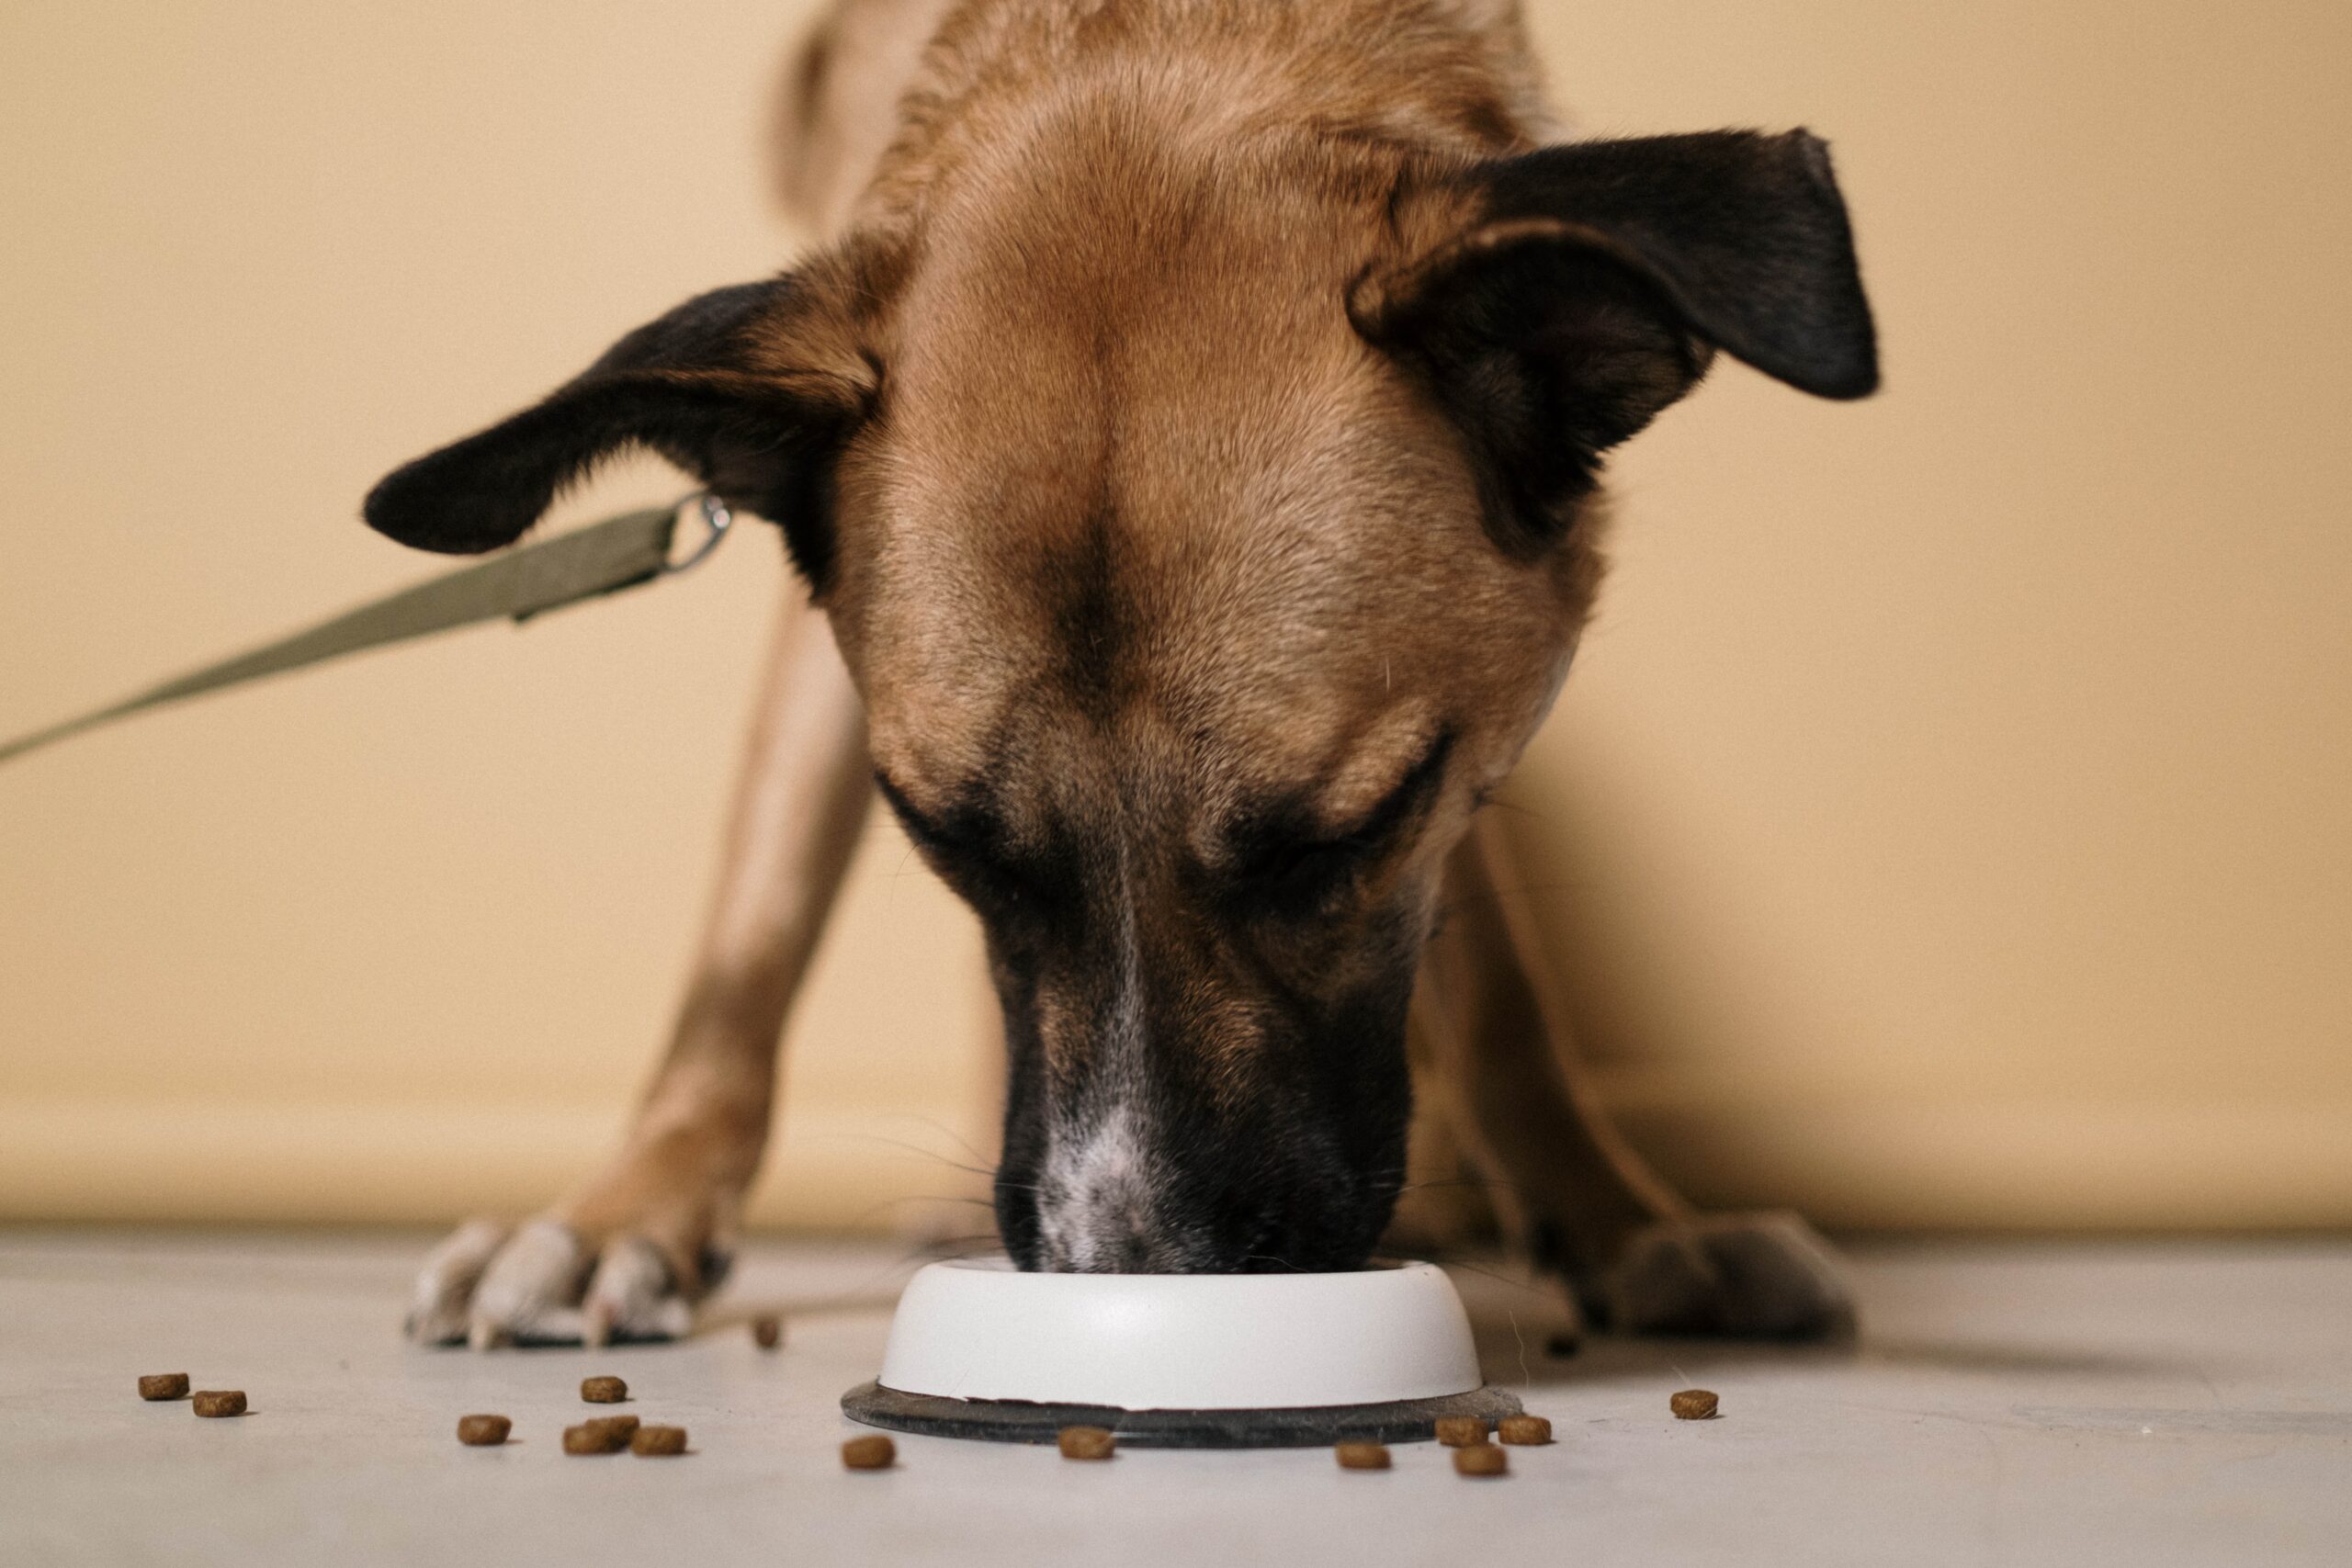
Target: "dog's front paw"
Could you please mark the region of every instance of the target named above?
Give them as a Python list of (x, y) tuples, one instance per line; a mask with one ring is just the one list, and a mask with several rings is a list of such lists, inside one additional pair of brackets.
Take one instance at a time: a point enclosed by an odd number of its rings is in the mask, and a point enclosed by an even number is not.
[(683, 1282), (662, 1248), (639, 1235), (617, 1233), (593, 1248), (579, 1231), (558, 1218), (541, 1217), (515, 1229), (487, 1220), (469, 1221), (436, 1247), (421, 1269), (406, 1327), (410, 1338), (428, 1346), (469, 1343), (478, 1349), (513, 1344), (583, 1344), (594, 1347), (612, 1341), (672, 1339), (684, 1336), (693, 1321), (686, 1290), (714, 1283), (718, 1268), (707, 1266), (704, 1279)]
[(1822, 1339), (1851, 1336), (1857, 1324), (1853, 1302), (1831, 1248), (1809, 1224), (1791, 1213), (1706, 1216), (1657, 1224), (1634, 1233), (1614, 1262), (1589, 1284), (1588, 1304), (1608, 1327), (1627, 1333), (1791, 1339)]

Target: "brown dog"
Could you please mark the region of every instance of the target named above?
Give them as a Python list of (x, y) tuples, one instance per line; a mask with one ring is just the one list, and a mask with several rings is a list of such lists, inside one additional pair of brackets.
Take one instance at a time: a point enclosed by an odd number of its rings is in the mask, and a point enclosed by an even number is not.
[(1622, 1147), (1577, 1086), (1496, 839), (1473, 824), (1557, 693), (1600, 580), (1599, 457), (1695, 385), (1718, 347), (1807, 392), (1851, 399), (1875, 386), (1873, 333), (1825, 148), (1809, 135), (1735, 133), (1553, 144), (1514, 6), (1504, 0), (848, 0), (810, 46), (797, 81), (788, 193), (837, 238), (790, 274), (701, 297), (630, 334), (548, 401), (393, 473), (368, 500), (368, 522), (413, 546), (477, 552), (514, 541), (563, 485), (616, 446), (646, 444), (778, 526), (817, 607), (786, 609), (708, 937), (668, 1056), (620, 1157), (532, 1227), (468, 1226), (427, 1265), (412, 1331), (426, 1340), (674, 1333), (714, 1277), (766, 1137), (779, 1029), (876, 785), (930, 863), (982, 917), (1010, 1053), (998, 1225), (1023, 1266), (1060, 1269), (1349, 1269), (1370, 1254), (1396, 1211), (1417, 1098), (1422, 1165), (1463, 1161), (1487, 1179), (1505, 1219), (1601, 1318), (1626, 1328), (1812, 1335), (1846, 1321), (1845, 1297), (1820, 1246), (1793, 1220), (1699, 1221)]

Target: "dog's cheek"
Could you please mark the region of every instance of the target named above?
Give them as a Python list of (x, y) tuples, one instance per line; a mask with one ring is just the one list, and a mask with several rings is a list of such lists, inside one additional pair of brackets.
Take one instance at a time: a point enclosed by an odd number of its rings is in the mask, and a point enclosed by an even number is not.
[(1403, 1150), (1411, 1111), (1411, 1078), (1405, 1042), (1406, 1019), (1417, 966), (1408, 963), (1392, 965), (1374, 987), (1357, 994), (1333, 1021), (1318, 1044), (1319, 1066), (1338, 1105), (1341, 1155), (1359, 1179), (1362, 1200), (1386, 1207), (1401, 1179)]
[(1339, 1171), (1325, 1190), (1325, 1208), (1331, 1246), (1351, 1257), (1329, 1267), (1354, 1267), (1368, 1253), (1387, 1224), (1402, 1184), (1412, 1106), (1412, 1079), (1406, 1049), (1406, 1020), (1418, 967), (1416, 951), (1395, 952), (1327, 1013), (1304, 1046), (1328, 1145), (1336, 1152)]

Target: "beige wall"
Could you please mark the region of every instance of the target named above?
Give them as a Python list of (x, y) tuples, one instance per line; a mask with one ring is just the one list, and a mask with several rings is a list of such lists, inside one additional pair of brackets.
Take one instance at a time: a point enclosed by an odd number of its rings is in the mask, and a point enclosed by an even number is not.
[[(1612, 1096), (1658, 1159), (1712, 1200), (1802, 1202), (1830, 1221), (1873, 1224), (2346, 1224), (2352, 1213), (2352, 456), (2349, 12), (2336, 6), (1721, 4), (1539, 6), (1536, 23), (1562, 98), (1596, 131), (1806, 123), (1834, 139), (1885, 335), (1888, 391), (1860, 409), (1814, 404), (1732, 367), (1624, 456), (1618, 571), (1570, 692), (1511, 792), (1530, 871)], [(15, 0), (0, 34), (0, 732), (29, 725), (430, 570), (352, 523), (355, 499), (387, 465), (537, 393), (627, 326), (699, 288), (766, 271), (792, 248), (761, 204), (757, 122), (795, 5), (151, 5)], [(538, 1202), (604, 1147), (661, 1033), (707, 883), (714, 825), (780, 561), (753, 536), (686, 581), (513, 633), (492, 628), (205, 703), (0, 771), (0, 1214), (420, 1218)], [(877, 832), (797, 1024), (780, 1152), (757, 1209), (768, 1220), (975, 1228), (956, 1162), (987, 1140), (990, 1090), (970, 928), (892, 837)], [(680, 488), (650, 464), (617, 473), (566, 509), (574, 519)]]

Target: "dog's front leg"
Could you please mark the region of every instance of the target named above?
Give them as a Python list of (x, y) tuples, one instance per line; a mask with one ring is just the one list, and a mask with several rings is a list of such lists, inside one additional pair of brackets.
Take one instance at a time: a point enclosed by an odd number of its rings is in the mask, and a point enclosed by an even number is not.
[(862, 710), (821, 612), (794, 598), (781, 616), (727, 838), (718, 893), (672, 1040), (617, 1156), (546, 1213), (515, 1230), (484, 1220), (464, 1225), (429, 1258), (419, 1280), (408, 1331), (428, 1344), (470, 1338), (478, 1348), (510, 1341), (677, 1337), (690, 1325), (692, 1304), (724, 1277), (741, 1201), (760, 1162), (771, 1122), (781, 1025), (842, 879), (872, 794)]
[(1445, 886), (1446, 923), (1427, 950), (1413, 1008), (1425, 1061), (1434, 1070), (1431, 1094), (1457, 1148), (1484, 1172), (1495, 1210), (1542, 1260), (1565, 1274), (1586, 1314), (1620, 1331), (1816, 1338), (1851, 1331), (1851, 1301), (1826, 1244), (1793, 1213), (1699, 1214), (1651, 1169), (1612, 1127), (1584, 1075), (1544, 968), (1545, 961), (1497, 822), (1482, 817), (1454, 852)]

